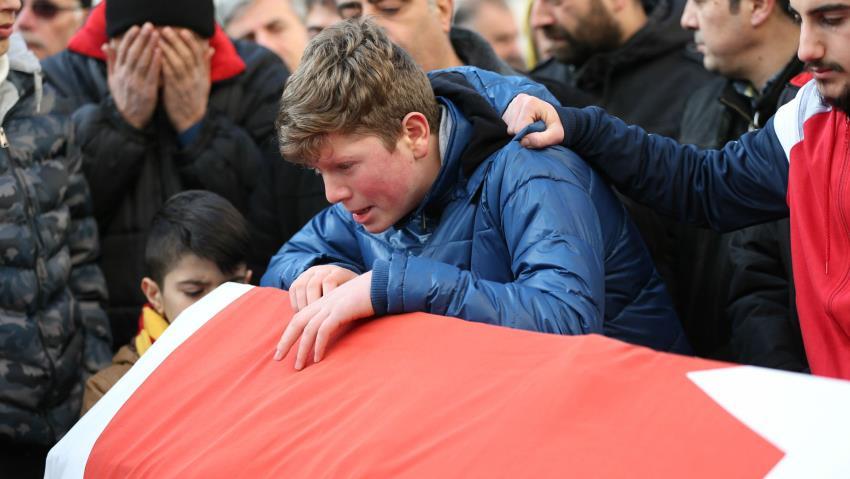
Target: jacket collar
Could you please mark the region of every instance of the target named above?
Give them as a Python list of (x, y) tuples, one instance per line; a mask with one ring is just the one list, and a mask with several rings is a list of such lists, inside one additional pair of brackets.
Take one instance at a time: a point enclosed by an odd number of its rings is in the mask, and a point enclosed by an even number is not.
[[(76, 53), (103, 61), (107, 58), (101, 48), (108, 40), (106, 32), (105, 0), (92, 9), (86, 23), (71, 39), (68, 46), (69, 50)], [(238, 54), (233, 44), (220, 27), (216, 25), (214, 34), (210, 41), (210, 45), (214, 50), (211, 66), (210, 78), (212, 82), (223, 81), (234, 77), (245, 71), (245, 63)]]
[[(412, 222), (414, 229), (419, 229), (415, 225), (421, 218), (424, 222), (424, 218), (438, 219), (449, 202), (465, 191), (462, 187), (466, 180), (462, 166), (463, 153), (473, 130), (472, 126), (451, 102), (441, 97), (437, 97), (438, 102), (444, 109), (444, 116), (448, 118), (452, 129), (448, 132), (446, 145), (440, 144), (440, 150), (445, 152), (441, 159), (442, 164), (437, 177), (423, 199), (415, 209), (397, 222), (396, 229), (407, 228)], [(437, 135), (436, 131), (431, 135)]]
[(800, 85), (794, 85), (794, 79), (798, 77), (803, 70), (803, 63), (795, 56), (767, 83), (762, 91), (753, 99), (741, 93), (733, 81), (728, 81), (719, 100), (724, 105), (746, 120), (749, 124), (757, 128), (761, 128), (780, 106), (790, 100), (799, 88)]
[(678, 26), (684, 4), (682, 0), (660, 0), (648, 15), (646, 24), (621, 46), (615, 50), (598, 53), (592, 56), (582, 65), (577, 65), (574, 76), (577, 87), (591, 91), (604, 89), (606, 84), (610, 82), (615, 72), (660, 56), (672, 50), (683, 49), (692, 39), (692, 34)]

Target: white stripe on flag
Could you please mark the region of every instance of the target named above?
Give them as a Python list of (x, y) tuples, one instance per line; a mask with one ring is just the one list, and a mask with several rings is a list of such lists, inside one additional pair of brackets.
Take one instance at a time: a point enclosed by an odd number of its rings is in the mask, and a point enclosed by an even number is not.
[(742, 366), (688, 373), (688, 377), (727, 411), (775, 446), (785, 452), (785, 456), (766, 477), (772, 479), (808, 477), (827, 478), (850, 478), (850, 442), (847, 438), (850, 430), (850, 414), (846, 413), (850, 398), (850, 382), (839, 380), (749, 366)]
[(188, 308), (179, 316), (180, 320), (174, 322), (139, 360), (81, 420), (49, 451), (46, 463), (45, 479), (62, 478), (83, 478), (86, 464), (94, 444), (111, 420), (123, 405), (158, 366), (179, 346), (212, 318), (237, 299), (254, 287), (235, 283), (226, 283), (213, 291), (196, 303)]

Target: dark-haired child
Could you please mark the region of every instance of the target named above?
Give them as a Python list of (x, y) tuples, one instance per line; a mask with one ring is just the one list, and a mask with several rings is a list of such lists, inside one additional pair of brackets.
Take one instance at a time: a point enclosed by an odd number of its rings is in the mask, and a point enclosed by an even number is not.
[(81, 413), (85, 413), (125, 374), (174, 320), (187, 308), (224, 282), (250, 282), (251, 271), (247, 269), (246, 260), (249, 244), (249, 235), (245, 219), (227, 200), (216, 194), (208, 191), (193, 190), (180, 193), (170, 198), (154, 218), (146, 243), (145, 259), (148, 275), (141, 280), (141, 288), (148, 302), (143, 308), (139, 318), (139, 333), (129, 344), (122, 347), (113, 358), (113, 364), (97, 373), (87, 381)]

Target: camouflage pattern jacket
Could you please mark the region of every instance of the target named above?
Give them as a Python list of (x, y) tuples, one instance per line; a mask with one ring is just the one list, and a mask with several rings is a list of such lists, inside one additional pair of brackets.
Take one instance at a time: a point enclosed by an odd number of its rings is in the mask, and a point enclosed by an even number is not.
[(0, 66), (9, 73), (0, 86), (0, 259), (0, 440), (43, 445), (52, 445), (72, 426), (79, 414), (84, 381), (92, 373), (109, 364), (111, 337), (107, 318), (100, 304), (106, 299), (106, 284), (97, 266), (98, 238), (87, 185), (81, 171), (81, 157), (74, 147), (70, 117), (60, 114), (53, 91), (42, 86), (39, 64), (18, 35), (12, 35), (8, 56), (0, 59)]

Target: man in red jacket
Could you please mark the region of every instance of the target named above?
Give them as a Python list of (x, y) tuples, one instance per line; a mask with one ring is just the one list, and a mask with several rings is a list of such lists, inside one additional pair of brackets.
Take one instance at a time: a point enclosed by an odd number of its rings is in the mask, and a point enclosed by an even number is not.
[(850, 117), (850, 0), (791, 0), (791, 4), (802, 24), (798, 56), (814, 77), (791, 102), (782, 107), (763, 129), (746, 135), (718, 150), (698, 150), (626, 125), (598, 110), (554, 109), (545, 103), (526, 97), (514, 102), (504, 114), (509, 131), (517, 131), (531, 120), (542, 119), (551, 126), (545, 133), (528, 135), (522, 142), (527, 146), (541, 146), (560, 142), (565, 129), (570, 135), (562, 142), (605, 173), (625, 193), (670, 215), (728, 231), (791, 214), (792, 258), (800, 325), (812, 373), (850, 380)]

